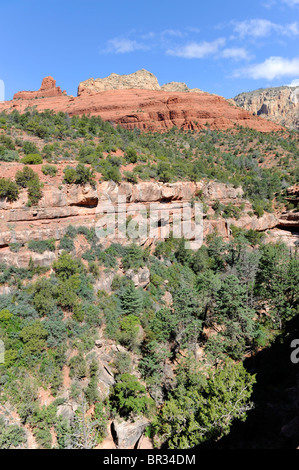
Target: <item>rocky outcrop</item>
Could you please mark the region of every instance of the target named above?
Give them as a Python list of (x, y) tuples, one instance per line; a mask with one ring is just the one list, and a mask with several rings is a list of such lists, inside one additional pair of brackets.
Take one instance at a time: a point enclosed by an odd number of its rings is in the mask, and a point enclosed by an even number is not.
[(4, 263), (9, 266), (14, 266), (22, 268), (27, 267), (31, 261), (34, 266), (42, 266), (46, 267), (51, 266), (56, 259), (56, 256), (54, 252), (46, 251), (43, 253), (37, 253), (26, 250), (24, 250), (21, 252), (12, 252), (8, 249), (0, 249), (0, 263)]
[(145, 287), (149, 284), (150, 280), (150, 272), (148, 268), (144, 267), (145, 268), (141, 268), (136, 272), (132, 269), (128, 270), (125, 274), (126, 276), (134, 282), (135, 287), (140, 287), (144, 288)]
[(105, 273), (102, 277), (101, 275), (94, 285), (95, 294), (96, 293), (100, 291), (104, 291), (108, 293), (111, 293), (112, 291), (112, 283), (116, 273), (112, 272), (108, 273)]
[(78, 87), (78, 96), (89, 94), (93, 94), (109, 90), (133, 89), (156, 90), (187, 93), (192, 92), (204, 93), (203, 91), (197, 88), (190, 89), (184, 82), (175, 82), (175, 81), (167, 83), (161, 86), (159, 85), (157, 77), (153, 74), (145, 69), (141, 69), (131, 74), (125, 75), (121, 75), (114, 73), (110, 74), (109, 76), (104, 78), (88, 79), (80, 83)]
[[(231, 104), (220, 96), (189, 90), (189, 92), (171, 91), (185, 89), (185, 84), (166, 84), (167, 91), (163, 90), (156, 82), (155, 78), (150, 72), (143, 71), (127, 76), (127, 82), (121, 79), (122, 86), (126, 89), (105, 89), (109, 85), (89, 79), (87, 84), (79, 86), (79, 97), (64, 96), (59, 87), (55, 87), (55, 81), (51, 79), (47, 80), (38, 92), (23, 92), (15, 95), (13, 101), (0, 102), (0, 111), (10, 112), (17, 110), (22, 113), (31, 105), (34, 97), (34, 105), (37, 111), (50, 109), (56, 112), (67, 112), (70, 116), (77, 115), (101, 116), (105, 120), (128, 129), (138, 128), (144, 131), (167, 131), (175, 126), (185, 130), (198, 130), (206, 128), (224, 130), (240, 126), (257, 130), (263, 132), (277, 131), (281, 129), (278, 125), (253, 115), (252, 113)], [(138, 79), (133, 85), (141, 88), (129, 89), (125, 88), (133, 83), (131, 77), (137, 75)], [(109, 80), (111, 88), (115, 82), (119, 82), (120, 78), (114, 74)], [(94, 82), (100, 86), (106, 90), (99, 92), (95, 92)], [(151, 86), (151, 90), (143, 88)], [(141, 76), (148, 77), (141, 80)]]
[(189, 87), (183, 82), (173, 82), (175, 81), (164, 84), (160, 88), (161, 90), (166, 91), (184, 92), (187, 93), (190, 91)]
[(143, 435), (145, 428), (151, 423), (145, 418), (140, 418), (134, 422), (130, 422), (126, 421), (118, 422), (115, 420), (113, 421), (111, 426), (112, 428), (112, 434), (118, 449), (126, 449), (133, 448), (138, 442)]
[(100, 92), (109, 90), (132, 89), (160, 90), (160, 87), (157, 79), (154, 74), (144, 69), (141, 69), (131, 74), (125, 75), (121, 75), (114, 73), (110, 74), (108, 77), (95, 79), (91, 78), (80, 83), (78, 87), (78, 96), (86, 94), (92, 94)]
[(286, 86), (282, 87), (261, 89), (251, 92), (238, 94), (234, 99), (235, 103), (239, 106), (257, 115), (268, 119), (278, 124), (295, 129), (299, 130), (299, 87), (293, 87)]
[(68, 425), (71, 425), (73, 421), (75, 415), (75, 411), (71, 403), (65, 403), (67, 404), (59, 405), (57, 408), (57, 414), (58, 418), (60, 416), (65, 420), (67, 421)]
[(15, 94), (13, 98), (15, 100), (19, 99), (24, 100), (29, 100), (39, 98), (47, 98), (61, 96), (66, 92), (61, 92), (61, 88), (56, 86), (56, 81), (50, 76), (43, 78), (40, 89), (37, 91), (21, 91)]

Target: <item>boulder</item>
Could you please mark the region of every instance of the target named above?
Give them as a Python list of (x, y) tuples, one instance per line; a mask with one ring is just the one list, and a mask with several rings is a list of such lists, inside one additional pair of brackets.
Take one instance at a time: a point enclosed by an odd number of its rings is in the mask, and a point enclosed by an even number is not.
[(144, 287), (149, 284), (150, 280), (150, 272), (148, 268), (144, 267), (145, 268), (140, 268), (136, 273), (133, 269), (129, 269), (125, 274), (126, 276), (134, 282), (135, 287)]
[(131, 448), (136, 445), (143, 434), (145, 429), (150, 423), (148, 419), (144, 418), (141, 418), (133, 422), (125, 421), (118, 422), (115, 419), (112, 423), (112, 435), (114, 436), (114, 440), (116, 444), (119, 449), (124, 449)]
[(74, 412), (75, 412), (73, 408), (70, 404), (62, 404), (64, 405), (59, 405), (57, 408), (57, 416), (62, 416), (67, 421), (69, 425), (71, 424), (74, 417)]

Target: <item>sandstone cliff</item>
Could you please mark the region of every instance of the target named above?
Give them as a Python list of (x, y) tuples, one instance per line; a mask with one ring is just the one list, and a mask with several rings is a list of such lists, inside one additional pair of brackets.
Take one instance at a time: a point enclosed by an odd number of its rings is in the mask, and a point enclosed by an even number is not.
[(247, 93), (241, 93), (234, 98), (235, 103), (239, 106), (257, 115), (268, 119), (278, 124), (295, 129), (299, 130), (299, 88), (285, 86), (281, 87), (262, 89)]
[[(150, 208), (150, 203), (156, 203), (155, 209), (160, 227), (156, 232), (143, 234), (135, 241), (143, 246), (154, 245), (158, 241), (163, 239), (169, 225), (171, 231), (174, 215), (180, 213), (187, 203), (198, 199), (199, 193), (209, 208), (203, 218), (203, 238), (215, 231), (226, 239), (231, 235), (230, 224), (246, 229), (251, 229), (265, 232), (270, 230), (269, 235), (276, 240), (283, 236), (291, 235), (290, 229), (299, 226), (298, 219), (290, 225), (288, 218), (266, 213), (261, 217), (253, 216), (251, 203), (244, 198), (242, 189), (229, 186), (222, 183), (200, 181), (196, 183), (186, 182), (173, 183), (143, 182), (138, 184), (124, 183), (117, 184), (111, 181), (99, 183), (95, 189), (91, 186), (65, 185), (60, 189), (52, 185), (45, 187), (43, 196), (37, 207), (26, 207), (27, 197), (25, 189), (18, 201), (9, 204), (6, 200), (0, 200), (0, 261), (21, 267), (27, 267), (31, 256), (36, 265), (50, 266), (58, 254), (50, 251), (43, 254), (30, 252), (26, 247), (28, 240), (37, 240), (53, 238), (60, 240), (64, 235), (69, 225), (79, 226), (83, 225), (89, 228), (96, 227), (103, 214), (111, 210), (111, 204), (115, 209), (119, 196), (123, 196), (123, 204), (118, 207), (119, 216), (130, 216), (138, 223), (141, 212)], [(225, 219), (216, 215), (212, 208), (216, 200), (224, 204), (232, 203), (236, 207), (244, 206), (241, 217), (237, 220), (232, 218)], [(120, 224), (117, 218), (116, 228), (112, 238), (103, 238), (102, 243), (107, 246), (112, 242), (127, 243), (120, 233)], [(12, 252), (8, 246), (12, 243), (18, 243), (24, 246), (19, 252)], [(75, 255), (80, 257), (83, 247), (78, 245)], [(294, 237), (288, 240), (292, 246), (298, 238)], [(192, 248), (199, 248), (192, 245), (192, 233), (190, 239)], [(194, 222), (194, 211), (190, 216)], [(166, 216), (170, 210), (170, 217)], [(277, 231), (272, 234), (271, 229)]]

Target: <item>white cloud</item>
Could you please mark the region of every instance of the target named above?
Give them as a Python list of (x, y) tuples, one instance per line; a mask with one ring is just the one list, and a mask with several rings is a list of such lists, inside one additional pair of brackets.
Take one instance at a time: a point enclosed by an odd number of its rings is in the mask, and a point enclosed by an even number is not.
[(190, 26), (186, 28), (186, 30), (192, 33), (196, 33), (196, 34), (200, 33), (201, 30), (197, 27), (194, 27)]
[(186, 36), (184, 35), (186, 34), (179, 30), (168, 29), (161, 32), (161, 36), (172, 36), (181, 37)]
[(299, 29), (298, 24), (299, 23), (295, 22), (288, 25), (287, 26), (285, 30), (285, 34), (288, 35), (298, 35), (299, 33)]
[(245, 68), (237, 70), (234, 75), (236, 77), (246, 77), (256, 79), (265, 79), (272, 80), (286, 76), (294, 76), (299, 75), (299, 57), (291, 59), (287, 59), (282, 57), (270, 57), (263, 62), (259, 64), (254, 64)]
[(249, 55), (247, 50), (243, 48), (226, 48), (221, 52), (221, 56), (224, 58), (226, 58), (236, 60), (247, 60), (249, 59)]
[(176, 49), (168, 49), (166, 52), (167, 54), (179, 57), (188, 58), (190, 59), (195, 58), (204, 58), (210, 55), (216, 54), (219, 50), (226, 42), (225, 38), (220, 38), (216, 40), (211, 42), (204, 41), (199, 43), (193, 42), (181, 47), (177, 47)]
[(299, 79), (294, 79), (290, 84), (287, 84), (284, 86), (295, 87), (299, 86)]
[(289, 5), (290, 6), (295, 6), (299, 5), (299, 0), (283, 0), (283, 3), (285, 3)]
[(268, 0), (266, 1), (262, 4), (265, 8), (270, 9), (276, 4), (276, 0)]
[(235, 22), (234, 31), (242, 37), (249, 36), (257, 37), (261, 37), (266, 36), (270, 34), (275, 24), (270, 21), (261, 19), (254, 19), (250, 20), (246, 20), (241, 22)]
[(107, 49), (103, 52), (112, 52), (117, 54), (121, 53), (125, 53), (132, 52), (138, 50), (148, 50), (148, 46), (145, 45), (134, 40), (132, 40), (125, 38), (116, 38), (109, 40), (107, 43)]
[(268, 20), (262, 19), (252, 19), (239, 22), (233, 22), (234, 26), (234, 32), (238, 34), (242, 38), (249, 36), (255, 38), (259, 38), (268, 36), (272, 34), (273, 32), (278, 34), (290, 36), (297, 35), (299, 34), (299, 30), (298, 23), (296, 22), (285, 25), (276, 24)]

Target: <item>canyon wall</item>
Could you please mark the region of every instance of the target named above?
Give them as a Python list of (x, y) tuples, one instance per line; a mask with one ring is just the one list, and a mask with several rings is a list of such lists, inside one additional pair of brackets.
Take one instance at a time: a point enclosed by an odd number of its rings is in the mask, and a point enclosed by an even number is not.
[[(69, 225), (109, 229), (110, 221), (103, 223), (102, 218), (113, 211), (118, 211), (115, 220), (115, 232), (109, 237), (99, 235), (102, 246), (109, 246), (110, 242), (128, 243), (120, 229), (121, 224), (126, 223), (127, 217), (135, 223), (139, 223), (141, 212), (153, 210), (158, 222), (157, 231), (143, 233), (134, 241), (144, 246), (153, 246), (172, 230), (175, 217), (191, 205), (190, 247), (197, 249), (200, 245), (193, 238), (194, 221), (196, 202), (205, 201), (206, 209), (203, 215), (203, 239), (215, 232), (226, 239), (230, 237), (232, 224), (240, 228), (268, 232), (276, 241), (281, 236), (286, 236), (288, 230), (299, 226), (298, 218), (290, 223), (290, 214), (281, 217), (274, 214), (266, 213), (261, 217), (253, 215), (251, 203), (244, 198), (242, 189), (215, 182), (187, 182), (171, 183), (143, 182), (138, 184), (124, 183), (116, 183), (110, 181), (100, 183), (96, 186), (65, 185), (61, 187), (49, 186), (45, 189), (43, 197), (37, 207), (27, 207), (27, 192), (23, 190), (17, 202), (9, 203), (5, 200), (0, 200), (0, 262), (27, 268), (31, 256), (35, 265), (51, 265), (59, 252), (46, 252), (42, 254), (31, 252), (26, 247), (28, 240), (39, 240), (53, 238), (60, 240), (64, 235)], [(213, 206), (217, 200), (224, 205), (231, 203), (237, 207), (243, 207), (240, 219), (224, 218), (216, 215)], [(8, 246), (12, 243), (18, 243), (23, 245), (19, 252), (12, 252)], [(81, 256), (86, 247), (78, 245), (75, 256)], [(295, 243), (295, 239), (289, 243)]]

